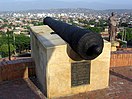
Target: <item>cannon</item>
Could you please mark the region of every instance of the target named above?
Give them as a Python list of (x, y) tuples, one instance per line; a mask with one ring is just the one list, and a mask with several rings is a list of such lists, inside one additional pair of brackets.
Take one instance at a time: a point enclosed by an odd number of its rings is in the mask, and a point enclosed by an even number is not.
[(104, 42), (100, 34), (99, 33), (95, 33), (87, 29), (84, 29), (80, 27), (68, 24), (61, 21), (56, 20), (50, 17), (47, 17), (43, 19), (44, 26), (45, 25), (47, 25), (57, 34), (65, 41), (69, 44), (72, 49), (83, 59), (81, 60), (92, 60), (99, 56), (102, 52), (104, 46)]

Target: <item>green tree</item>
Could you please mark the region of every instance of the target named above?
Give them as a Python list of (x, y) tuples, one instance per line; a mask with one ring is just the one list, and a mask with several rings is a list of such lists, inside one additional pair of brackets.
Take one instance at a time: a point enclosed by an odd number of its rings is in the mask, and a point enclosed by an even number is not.
[[(127, 41), (132, 40), (132, 28), (126, 28), (126, 39)], [(118, 33), (118, 38), (120, 38), (121, 40), (123, 32), (119, 32), (121, 33)]]
[(128, 24), (126, 23), (121, 23), (121, 27), (128, 27)]
[(6, 24), (4, 24), (0, 27), (3, 28), (9, 26)]
[(132, 40), (132, 28), (126, 28), (126, 35), (127, 41)]
[(1, 19), (5, 22), (8, 22), (8, 20), (6, 19)]
[[(8, 44), (4, 44), (0, 46), (0, 52), (2, 53), (2, 57), (7, 57), (8, 55), (9, 49), (8, 48)], [(10, 50), (12, 53), (15, 49), (13, 45), (11, 43), (10, 45)]]
[(95, 25), (96, 24), (95, 20), (90, 20), (89, 23), (89, 25)]
[(9, 31), (6, 33), (4, 33), (4, 34), (0, 36), (0, 46), (4, 44), (7, 44), (8, 42), (8, 35), (7, 34), (9, 33), (10, 37), (9, 35), (9, 40), (10, 44), (13, 44), (13, 31)]
[[(10, 34), (9, 40), (10, 44), (14, 45), (14, 48), (16, 48), (18, 52), (19, 51), (21, 54), (21, 51), (25, 50), (29, 50), (30, 48), (30, 37), (23, 35), (25, 34), (15, 35), (15, 42), (13, 39), (13, 32), (12, 31), (8, 32), (10, 31), (7, 32)], [(2, 46), (4, 44), (8, 44), (8, 36), (6, 35), (2, 35), (0, 38), (0, 46)], [(7, 34), (7, 33), (6, 32), (6, 34)]]
[(0, 46), (4, 44), (7, 44), (7, 36), (1, 36), (0, 39)]
[(88, 29), (92, 31), (92, 32), (101, 33), (103, 30), (103, 28), (99, 27), (86, 27), (86, 29)]
[(0, 32), (0, 37), (4, 36), (5, 34), (5, 32), (1, 31)]
[(30, 37), (23, 35), (25, 34), (21, 34), (19, 35), (15, 35), (15, 39), (16, 49), (19, 50), (20, 54), (21, 52), (21, 51), (30, 49)]

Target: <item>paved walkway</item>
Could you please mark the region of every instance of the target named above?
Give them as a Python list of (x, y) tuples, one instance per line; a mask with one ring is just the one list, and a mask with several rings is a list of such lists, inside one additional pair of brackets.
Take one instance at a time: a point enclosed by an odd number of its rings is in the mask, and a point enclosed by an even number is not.
[(17, 79), (19, 80), (10, 81), (2, 83), (0, 83), (0, 99), (45, 99), (44, 95), (35, 87), (37, 86), (33, 86), (35, 85), (28, 79), (22, 80), (24, 79)]
[[(110, 73), (110, 83), (109, 88), (101, 90), (94, 91), (85, 93), (81, 93), (77, 95), (70, 96), (61, 98), (56, 98), (59, 99), (132, 99), (132, 65), (131, 67), (127, 67), (111, 68)], [(12, 81), (1, 83), (0, 84), (0, 99), (45, 99), (44, 95), (35, 87), (29, 79), (24, 80), (20, 79), (18, 80)]]
[(72, 96), (61, 98), (57, 98), (60, 99), (132, 99), (132, 66), (130, 67), (125, 67), (111, 68), (110, 73), (110, 83), (109, 88), (101, 90), (94, 91), (80, 94)]

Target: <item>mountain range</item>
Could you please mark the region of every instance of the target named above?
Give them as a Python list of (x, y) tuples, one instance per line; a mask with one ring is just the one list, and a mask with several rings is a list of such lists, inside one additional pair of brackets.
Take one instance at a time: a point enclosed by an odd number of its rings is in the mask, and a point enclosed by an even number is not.
[[(44, 1), (40, 0), (17, 0), (13, 1), (9, 0), (10, 1), (5, 0), (7, 2), (4, 2), (4, 0), (3, 1), (0, 1), (0, 11), (13, 11), (26, 10), (41, 9), (50, 9), (54, 8), (52, 9), (65, 8), (85, 8), (98, 10), (111, 9), (132, 9), (132, 1), (126, 2), (129, 0), (125, 1), (127, 0), (121, 2), (117, 2), (118, 1), (113, 0), (113, 3), (110, 2), (111, 0), (109, 1), (103, 2), (99, 1), (101, 2), (96, 2), (93, 0), (93, 2), (85, 1), (84, 0), (80, 1), (81, 0), (77, 1), (73, 0), (69, 1), (69, 0), (68, 1), (60, 0), (42, 0)], [(121, 0), (117, 0), (119, 1)], [(116, 2), (114, 3), (114, 1)]]
[(57, 9), (43, 9), (45, 10), (42, 9), (28, 10), (12, 11), (0, 11), (0, 13), (6, 13), (10, 12), (19, 13), (26, 13), (24, 14), (31, 13), (78, 13), (93, 14), (98, 14), (96, 13), (101, 14), (105, 14), (109, 13), (109, 15), (112, 11), (113, 12), (120, 14), (125, 13), (129, 13), (130, 14), (131, 13), (132, 15), (132, 9), (113, 9), (101, 10), (97, 10), (85, 8), (59, 8)]

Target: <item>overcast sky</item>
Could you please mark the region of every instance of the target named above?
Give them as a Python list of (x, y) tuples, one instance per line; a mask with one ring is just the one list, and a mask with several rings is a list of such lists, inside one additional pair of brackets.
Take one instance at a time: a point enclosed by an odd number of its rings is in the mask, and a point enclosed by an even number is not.
[(132, 9), (132, 0), (0, 0), (0, 11), (4, 11), (19, 10), (23, 10), (38, 9), (42, 9), (59, 8), (81, 8), (98, 9)]

